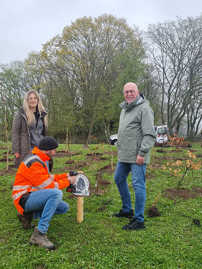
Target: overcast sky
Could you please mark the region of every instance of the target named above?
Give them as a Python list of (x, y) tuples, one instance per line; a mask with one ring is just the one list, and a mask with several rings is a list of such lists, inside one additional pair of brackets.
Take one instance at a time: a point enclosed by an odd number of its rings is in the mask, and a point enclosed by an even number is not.
[(132, 28), (134, 24), (144, 31), (148, 24), (153, 24), (172, 20), (176, 20), (177, 17), (183, 18), (200, 16), (202, 13), (202, 0), (115, 0), (30, 0), (0, 0), (0, 64), (6, 64), (18, 60), (24, 60), (30, 52), (35, 51), (39, 52), (43, 44), (58, 34), (61, 34), (64, 26), (70, 25), (78, 18), (85, 16), (97, 17), (104, 14), (111, 14), (119, 18), (125, 18), (128, 23)]

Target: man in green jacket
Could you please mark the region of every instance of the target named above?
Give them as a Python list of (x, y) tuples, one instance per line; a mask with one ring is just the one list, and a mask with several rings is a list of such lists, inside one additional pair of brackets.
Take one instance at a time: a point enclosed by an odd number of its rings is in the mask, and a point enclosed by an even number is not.
[[(125, 100), (121, 105), (122, 110), (120, 116), (117, 145), (118, 151), (118, 160), (114, 178), (120, 194), (122, 202), (122, 209), (113, 216), (120, 217), (132, 218), (128, 225), (123, 226), (123, 230), (136, 230), (145, 228), (144, 223), (144, 210), (146, 198), (146, 189), (145, 182), (146, 166), (149, 162), (149, 152), (154, 144), (155, 140), (154, 121), (153, 112), (149, 104), (139, 92), (137, 85), (129, 81), (124, 87), (123, 92)], [(127, 178), (130, 170), (132, 174), (132, 183), (135, 194), (135, 213), (134, 215), (131, 203), (130, 193), (127, 182)]]

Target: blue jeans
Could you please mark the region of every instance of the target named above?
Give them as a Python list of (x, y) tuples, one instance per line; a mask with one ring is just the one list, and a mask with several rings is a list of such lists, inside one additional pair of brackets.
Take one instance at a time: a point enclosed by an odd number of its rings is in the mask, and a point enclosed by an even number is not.
[(42, 233), (47, 233), (50, 221), (55, 214), (63, 214), (67, 212), (69, 208), (69, 206), (66, 202), (62, 201), (63, 193), (62, 191), (56, 188), (54, 189), (44, 189), (32, 192), (29, 196), (29, 197), (25, 204), (25, 212), (33, 212), (33, 217), (36, 218), (40, 218), (37, 229)]
[(114, 178), (120, 194), (122, 202), (122, 209), (124, 212), (128, 212), (132, 209), (131, 204), (131, 198), (130, 193), (127, 182), (127, 178), (130, 171), (131, 171), (132, 175), (132, 183), (135, 194), (135, 214), (134, 216), (137, 221), (142, 222), (144, 221), (144, 210), (146, 199), (146, 187), (145, 180), (146, 168), (146, 164), (142, 165), (138, 165), (135, 163), (128, 163), (118, 162), (117, 165)]

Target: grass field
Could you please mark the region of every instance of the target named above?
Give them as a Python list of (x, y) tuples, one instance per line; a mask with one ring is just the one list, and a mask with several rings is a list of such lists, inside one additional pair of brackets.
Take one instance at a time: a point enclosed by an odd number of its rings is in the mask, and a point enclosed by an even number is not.
[[(136, 268), (140, 269), (147, 268), (186, 268), (197, 269), (202, 268), (202, 227), (192, 221), (197, 218), (202, 224), (202, 165), (199, 170), (188, 171), (179, 190), (175, 192), (179, 176), (174, 176), (169, 170), (177, 159), (186, 160), (186, 153), (188, 149), (184, 148), (177, 149), (173, 147), (165, 148), (153, 147), (151, 162), (147, 170), (147, 199), (145, 213), (145, 221), (146, 229), (138, 231), (123, 231), (121, 227), (127, 223), (127, 219), (118, 219), (112, 216), (114, 212), (118, 212), (121, 206), (120, 198), (113, 179), (113, 173), (117, 159), (115, 146), (103, 145), (90, 145), (88, 150), (81, 145), (71, 145), (71, 154), (64, 152), (65, 146), (60, 145), (54, 164), (54, 173), (67, 172), (71, 170), (83, 170), (90, 180), (91, 184), (91, 196), (84, 199), (84, 220), (80, 225), (76, 221), (76, 209), (77, 199), (64, 191), (64, 200), (70, 204), (70, 211), (66, 214), (54, 217), (51, 222), (48, 234), (49, 239), (55, 243), (57, 248), (55, 251), (49, 251), (29, 244), (29, 239), (33, 230), (23, 230), (16, 216), (16, 211), (11, 200), (11, 187), (15, 174), (15, 169), (11, 168), (6, 172), (6, 163), (3, 159), (5, 155), (5, 145), (0, 145), (0, 227), (0, 268), (11, 269), (53, 269), (57, 268), (62, 269), (83, 269)], [(202, 150), (201, 143), (192, 143), (191, 150), (196, 157), (195, 162), (202, 163)], [(155, 203), (161, 215), (157, 217), (149, 217), (147, 211)], [(130, 176), (128, 181), (131, 191), (133, 203), (135, 198), (132, 189)], [(11, 159), (10, 165), (14, 163)]]

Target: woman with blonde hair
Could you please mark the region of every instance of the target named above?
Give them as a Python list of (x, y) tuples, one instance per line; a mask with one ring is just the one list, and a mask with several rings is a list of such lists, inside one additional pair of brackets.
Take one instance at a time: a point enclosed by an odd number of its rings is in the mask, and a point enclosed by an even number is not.
[(12, 128), (12, 150), (15, 156), (15, 161), (17, 168), (21, 162), (25, 157), (35, 146), (39, 146), (39, 142), (45, 135), (47, 127), (47, 114), (45, 110), (39, 95), (36, 91), (30, 90), (25, 94), (23, 103), (23, 107), (19, 109), (14, 118)]

